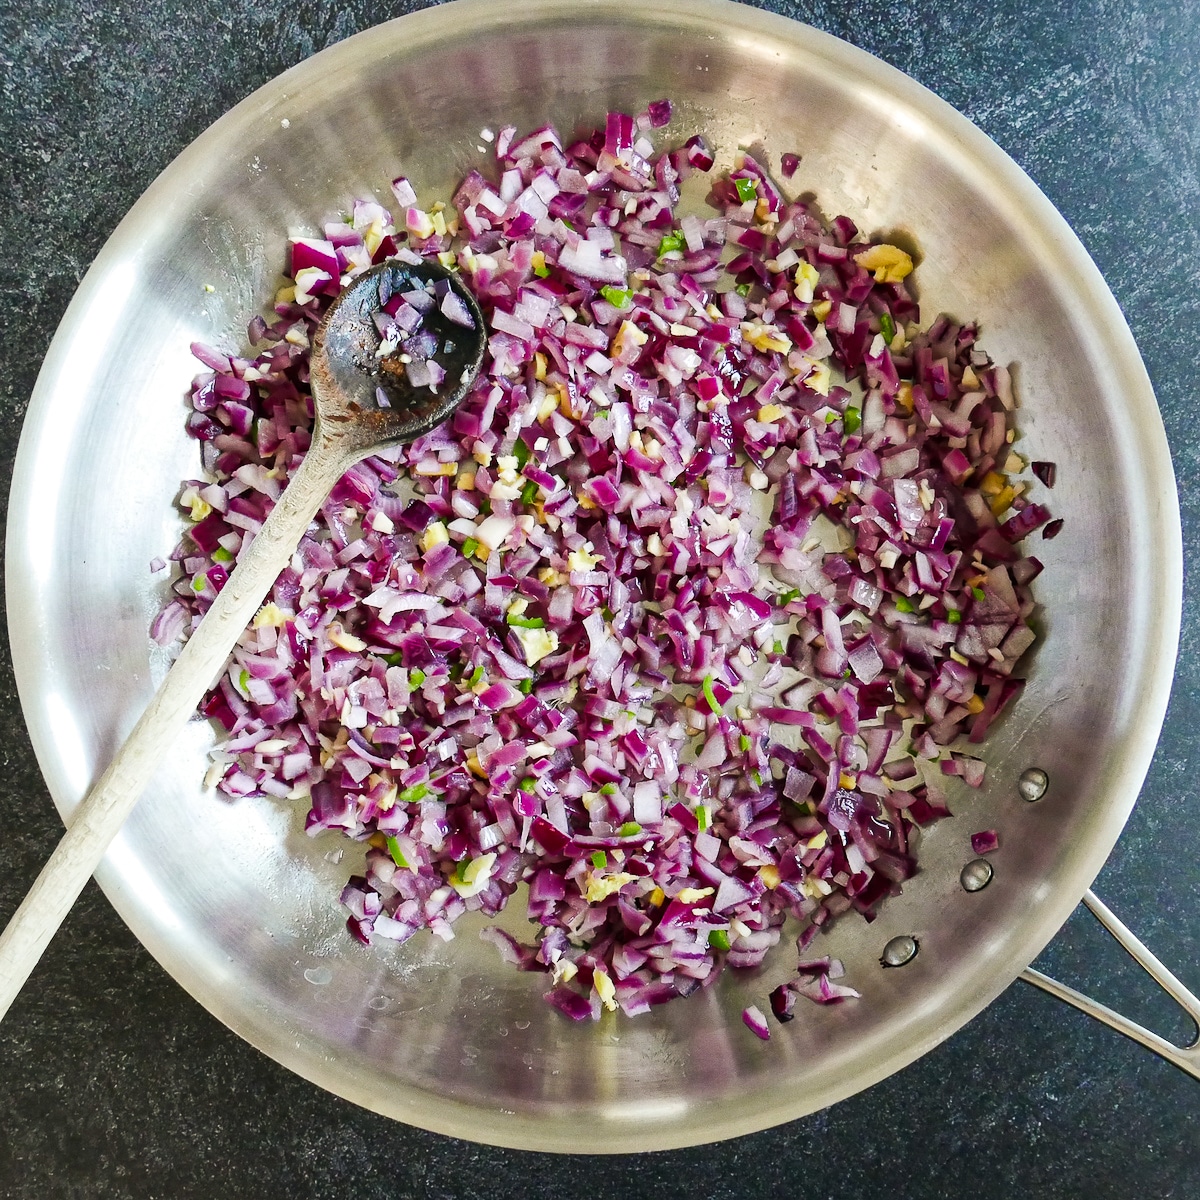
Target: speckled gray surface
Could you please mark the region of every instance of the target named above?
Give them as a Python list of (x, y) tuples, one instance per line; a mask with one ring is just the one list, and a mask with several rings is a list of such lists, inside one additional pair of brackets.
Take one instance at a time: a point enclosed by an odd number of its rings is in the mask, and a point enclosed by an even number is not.
[[(0, 1032), (0, 1196), (16, 1198), (322, 1196), (437, 1198), (651, 1195), (657, 1198), (771, 1196), (1200, 1197), (1200, 1084), (1033, 989), (1018, 984), (943, 1046), (869, 1092), (795, 1124), (706, 1148), (624, 1159), (556, 1158), (483, 1148), (399, 1126), (318, 1091), (243, 1044), (182, 993), (132, 937), (91, 884)], [(1200, 830), (1196, 765), (1200, 760), (1200, 612), (1189, 580), (1200, 551), (1200, 437), (1194, 417), (1200, 310), (1200, 6), (1190, 0), (1085, 4), (1003, 0), (983, 9), (947, 0), (848, 3), (762, 4), (843, 37), (909, 73), (972, 118), (1029, 172), (1082, 237), (1128, 316), (1158, 393), (1180, 485), (1188, 579), (1179, 673), (1161, 744), (1142, 798), (1096, 888), (1192, 988), (1200, 988)], [(0, 2), (0, 476), (9, 479), (22, 416), (46, 345), (80, 277), (123, 213), (169, 159), (230, 106), (284, 68), (348, 34), (421, 4), (248, 0), (234, 11), (208, 0), (100, 4), (95, 0)], [(11, 913), (55, 841), (59, 827), (24, 733), (5, 640), (0, 645), (0, 920)], [(1121, 953), (1077, 914), (1040, 963), (1180, 1038), (1187, 1028), (1170, 1003), (1148, 992)]]

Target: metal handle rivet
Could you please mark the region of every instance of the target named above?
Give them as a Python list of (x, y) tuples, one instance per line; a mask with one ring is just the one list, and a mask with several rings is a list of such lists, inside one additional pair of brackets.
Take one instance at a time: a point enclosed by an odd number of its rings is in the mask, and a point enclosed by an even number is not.
[(977, 858), (965, 864), (960, 874), (960, 881), (963, 888), (968, 892), (979, 892), (990, 883), (994, 874), (992, 865), (984, 859)]
[(909, 935), (899, 935), (886, 942), (880, 961), (884, 967), (899, 967), (907, 964), (917, 955), (919, 947), (917, 940)]
[(1022, 798), (1030, 804), (1039, 800), (1045, 795), (1049, 785), (1049, 778), (1045, 771), (1037, 767), (1031, 767), (1024, 771), (1018, 781), (1017, 789)]

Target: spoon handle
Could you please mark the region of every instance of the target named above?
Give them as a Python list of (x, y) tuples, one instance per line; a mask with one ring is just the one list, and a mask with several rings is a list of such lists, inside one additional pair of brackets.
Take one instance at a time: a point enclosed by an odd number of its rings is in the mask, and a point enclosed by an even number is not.
[(0, 937), (0, 1015), (2, 1019), (111, 842), (131, 812), (155, 770), (223, 666), (237, 640), (291, 556), (329, 491), (358, 455), (347, 455), (335, 442), (318, 436), (301, 466), (171, 668), (137, 724), (98, 781), (70, 817), (69, 827)]

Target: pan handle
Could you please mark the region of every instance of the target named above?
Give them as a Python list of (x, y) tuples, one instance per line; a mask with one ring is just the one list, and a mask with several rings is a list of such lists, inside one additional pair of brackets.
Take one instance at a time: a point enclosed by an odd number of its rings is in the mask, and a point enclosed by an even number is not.
[(1021, 978), (1129, 1037), (1200, 1080), (1200, 1000), (1179, 981), (1113, 913), (1090, 889), (1083, 895), (1083, 902), (1107, 930), (1160, 987), (1178, 1003), (1197, 1026), (1197, 1037), (1187, 1047), (1180, 1047), (1076, 990), (1059, 982), (1032, 968), (1026, 968)]

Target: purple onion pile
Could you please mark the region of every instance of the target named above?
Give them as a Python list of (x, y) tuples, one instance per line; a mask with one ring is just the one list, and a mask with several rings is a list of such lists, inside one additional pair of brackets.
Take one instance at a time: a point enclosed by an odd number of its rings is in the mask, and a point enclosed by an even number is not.
[[(448, 207), (421, 208), (407, 179), (394, 180), (395, 214), (364, 200), (317, 238), (292, 239), (291, 283), (249, 328), (252, 358), (202, 348), (189, 421), (208, 478), (186, 483), (180, 500), (192, 523), (173, 557), (181, 568), (153, 636), (171, 645), (199, 620), (309, 448), (308, 342), (326, 306), (349, 276), (386, 257), (435, 256), (457, 266), (483, 306), (490, 334), (483, 372), (460, 412), (431, 435), (357, 465), (338, 483), (201, 709), (225, 729), (208, 777), (224, 794), (308, 801), (308, 832), (337, 831), (366, 845), (366, 865), (341, 894), (355, 938), (404, 941), (424, 929), (447, 940), (464, 911), (498, 914), (521, 884), (528, 884), (529, 945), (491, 926), (484, 933), (517, 968), (545, 973), (546, 999), (575, 1020), (618, 1007), (631, 1015), (713, 983), (724, 967), (758, 967), (794, 915), (802, 951), (829, 920), (852, 908), (867, 918), (916, 871), (917, 829), (949, 813), (938, 776), (981, 786), (985, 765), (961, 744), (979, 742), (1023, 685), (1012, 670), (1033, 641), (1029, 585), (1042, 566), (1017, 545), (1050, 518), (1012, 447), (1010, 376), (977, 346), (975, 327), (941, 316), (921, 330), (904, 249), (862, 240), (853, 222), (786, 199), (761, 162), (738, 153), (732, 171), (709, 175), (709, 215), (678, 215), (682, 182), (715, 162), (701, 136), (659, 153), (650, 138), (671, 116), (665, 100), (566, 145), (553, 128), (493, 134), (495, 170), (468, 174)], [(825, 1003), (856, 993), (833, 982), (841, 966), (817, 959), (770, 997), (775, 1016), (788, 1020), (796, 994)], [(421, 300), (397, 299), (384, 338), (399, 355)], [(746, 1020), (761, 1037), (767, 1022), (755, 1007)]]

